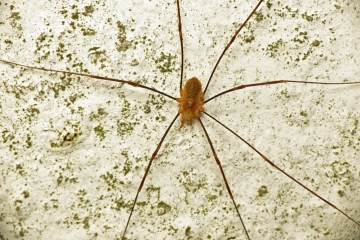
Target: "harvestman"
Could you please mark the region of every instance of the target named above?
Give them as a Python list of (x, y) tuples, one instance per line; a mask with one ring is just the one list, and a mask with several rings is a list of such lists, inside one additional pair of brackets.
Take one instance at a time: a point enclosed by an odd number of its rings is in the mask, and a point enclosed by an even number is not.
[(187, 123), (191, 124), (197, 120), (200, 124), (205, 134), (215, 160), (219, 168), (228, 194), (236, 211), (239, 220), (239, 224), (241, 224), (248, 239), (252, 238), (246, 229), (246, 222), (242, 219), (241, 214), (237, 207), (236, 203), (222, 167), (221, 162), (217, 155), (207, 131), (200, 117), (203, 114), (218, 123), (227, 130), (233, 134), (255, 152), (266, 162), (283, 174), (292, 180), (312, 194), (323, 201), (357, 225), (360, 226), (353, 218), (343, 211), (294, 178), (281, 169), (265, 156), (256, 148), (253, 145), (205, 111), (203, 106), (208, 102), (222, 95), (245, 88), (285, 83), (298, 84), (317, 84), (328, 85), (359, 84), (360, 82), (338, 82), (332, 83), (308, 81), (286, 80), (279, 80), (241, 85), (227, 90), (210, 97), (206, 96), (207, 89), (210, 85), (213, 76), (221, 60), (234, 41), (241, 30), (251, 18), (263, 1), (259, 1), (253, 10), (241, 26), (237, 29), (235, 33), (224, 49), (217, 61), (206, 84), (204, 91), (202, 91), (202, 86), (199, 80), (195, 77), (189, 79), (183, 84), (184, 56), (181, 16), (179, 0), (177, 0), (178, 27), (181, 50), (181, 66), (180, 89), (180, 98), (176, 98), (161, 91), (135, 82), (87, 74), (29, 66), (16, 63), (4, 60), (0, 60), (0, 62), (32, 69), (60, 73), (70, 74), (102, 80), (128, 84), (134, 87), (140, 87), (160, 94), (178, 102), (179, 104), (179, 110), (166, 130), (151, 157), (148, 164), (133, 202), (130, 213), (126, 222), (126, 226), (121, 237), (124, 239), (127, 232), (132, 215), (135, 210), (138, 197), (144, 185), (151, 166), (158, 153), (163, 142), (167, 134), (179, 116), (182, 115), (181, 123), (180, 127)]

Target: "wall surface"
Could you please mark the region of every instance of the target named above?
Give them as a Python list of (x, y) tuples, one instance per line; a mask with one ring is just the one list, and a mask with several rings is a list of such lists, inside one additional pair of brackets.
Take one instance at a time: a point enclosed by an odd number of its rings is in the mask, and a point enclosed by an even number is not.
[[(152, 153), (178, 110), (176, 101), (147, 90), (126, 85), (60, 73), (41, 71), (0, 63), (0, 239), (121, 239), (138, 187)], [(175, 97), (179, 97), (180, 54), (175, 1), (83, 1), (6, 1), (0, 1), (0, 59), (27, 65), (79, 72), (133, 81), (155, 88)], [(227, 94), (207, 103), (204, 109), (235, 131), (286, 172), (360, 222), (360, 174), (359, 85), (317, 85), (289, 83), (248, 88)], [(282, 79), (325, 82), (360, 81), (360, 2), (351, 0), (327, 1), (296, 0), (284, 1), (269, 0), (264, 3), (239, 35), (220, 63), (205, 98), (238, 85)], [(179, 129), (179, 118), (168, 134), (152, 166), (139, 197), (126, 235), (127, 239), (247, 239), (245, 235), (203, 131), (198, 121)], [(219, 158), (251, 239), (360, 239), (360, 227), (269, 165), (260, 156), (238, 139), (206, 116), (202, 116)], [(199, 1), (181, 1), (185, 61), (184, 78), (198, 77), (205, 85), (218, 58), (236, 30), (256, 5), (256, 0), (236, 1)]]

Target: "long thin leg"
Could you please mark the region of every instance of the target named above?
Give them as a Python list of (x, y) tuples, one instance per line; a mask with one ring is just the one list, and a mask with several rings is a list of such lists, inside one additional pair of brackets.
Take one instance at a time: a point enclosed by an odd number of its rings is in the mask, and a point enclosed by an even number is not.
[(153, 153), (143, 176), (142, 180), (140, 184), (136, 195), (134, 199), (130, 214), (127, 221), (126, 226), (123, 233), (122, 238), (123, 239), (125, 239), (125, 235), (130, 221), (134, 210), (137, 199), (141, 190), (143, 186), (149, 171), (153, 161), (156, 156), (167, 134), (176, 120), (178, 118), (179, 114), (177, 114), (165, 132), (160, 141), (156, 149)]
[(177, 4), (178, 20), (178, 28), (180, 41), (181, 49), (181, 70), (180, 85), (180, 89), (182, 88), (183, 72), (184, 55), (183, 42), (182, 30), (181, 15), (179, 0), (177, 0)]
[(165, 93), (154, 88), (150, 87), (134, 82), (126, 80), (122, 80), (113, 78), (104, 77), (95, 75), (80, 73), (68, 71), (49, 69), (50, 68), (45, 68), (30, 66), (25, 65), (12, 62), (0, 59), (0, 62), (12, 65), (24, 67), (30, 69), (59, 73), (71, 74), (73, 75), (86, 77), (103, 80), (108, 81), (123, 83), (136, 87), (147, 89), (151, 91), (156, 92), (171, 99), (176, 100), (176, 98)]
[(254, 87), (258, 86), (269, 85), (284, 83), (293, 83), (310, 84), (327, 85), (331, 85), (356, 84), (360, 84), (360, 82), (331, 82), (333, 83), (325, 82), (303, 81), (293, 80), (275, 80), (273, 81), (264, 82), (249, 84), (241, 85), (227, 90), (220, 93), (206, 100), (205, 103), (206, 103), (218, 97), (227, 93), (242, 89), (250, 87)]
[(235, 33), (229, 42), (226, 46), (216, 63), (211, 74), (204, 91), (204, 93), (206, 92), (211, 80), (216, 69), (222, 58), (226, 52), (232, 44), (236, 38), (239, 33), (249, 20), (256, 11), (260, 5), (263, 1), (264, 0), (260, 0), (256, 6), (247, 18), (243, 24), (241, 24), (241, 25)]
[(204, 113), (218, 123), (229, 131), (237, 137), (252, 149), (259, 155), (268, 163), (272, 166), (302, 187), (306, 189), (309, 192), (335, 209), (359, 226), (360, 226), (360, 223), (356, 222), (356, 221), (334, 205), (319, 195), (315, 192), (311, 190), (303, 184), (287, 173), (283, 170), (281, 169), (275, 164), (271, 161), (259, 151), (252, 145), (244, 139), (222, 123), (209, 114), (205, 112)]
[(236, 210), (242, 225), (244, 230), (246, 234), (248, 239), (250, 240), (247, 230), (240, 214), (235, 201), (233, 195), (226, 178), (220, 161), (218, 157), (207, 132), (200, 118), (198, 119), (205, 133), (207, 139), (212, 151), (214, 157), (219, 167), (224, 181), (230, 197)]

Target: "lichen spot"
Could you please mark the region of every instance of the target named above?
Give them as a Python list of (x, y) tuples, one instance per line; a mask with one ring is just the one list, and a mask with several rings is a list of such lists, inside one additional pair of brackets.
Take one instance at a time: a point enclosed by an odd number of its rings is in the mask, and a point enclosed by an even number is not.
[(182, 89), (180, 89), (180, 94), (181, 98), (176, 99), (179, 103), (179, 109), (178, 113), (182, 115), (181, 128), (185, 122), (189, 122), (191, 126), (193, 118), (199, 118), (201, 113), (204, 112), (203, 106), (204, 104), (204, 94), (202, 90), (202, 85), (200, 81), (196, 77), (192, 77), (187, 81)]

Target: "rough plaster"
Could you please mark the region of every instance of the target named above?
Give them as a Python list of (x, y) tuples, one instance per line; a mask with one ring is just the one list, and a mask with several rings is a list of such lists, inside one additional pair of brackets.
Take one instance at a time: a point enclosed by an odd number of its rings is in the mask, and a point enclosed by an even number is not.
[[(177, 103), (148, 91), (101, 81), (15, 67), (0, 63), (0, 239), (120, 239), (129, 214), (129, 207), (135, 195), (148, 160), (165, 130), (177, 112)], [(177, 97), (180, 73), (176, 7), (174, 1), (104, 1), (93, 3), (86, 1), (6, 1), (0, 1), (0, 47), (1, 59), (28, 65), (83, 72), (141, 82)], [(271, 160), (306, 185), (359, 221), (360, 170), (359, 166), (360, 136), (358, 127), (360, 86), (332, 86), (283, 84), (249, 89), (229, 94), (205, 105), (206, 110), (240, 134)], [(343, 81), (359, 81), (360, 5), (357, 1), (293, 1), (266, 1), (237, 39), (219, 66), (207, 96), (240, 84), (285, 79), (334, 82)], [(138, 201), (127, 234), (128, 239), (246, 239), (204, 135), (198, 123), (179, 129), (179, 119), (165, 141), (154, 163)], [(269, 166), (249, 148), (207, 118), (203, 117), (250, 235), (254, 239), (360, 239), (360, 228), (336, 211)], [(251, 11), (257, 1), (193, 1), (181, 2), (185, 56), (185, 79), (196, 75), (205, 84), (218, 57), (235, 30)]]

